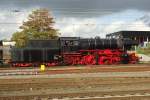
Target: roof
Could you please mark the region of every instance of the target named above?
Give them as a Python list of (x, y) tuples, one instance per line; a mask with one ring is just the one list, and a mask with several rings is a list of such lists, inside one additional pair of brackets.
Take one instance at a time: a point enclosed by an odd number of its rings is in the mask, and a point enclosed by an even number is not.
[(129, 36), (146, 36), (150, 37), (150, 31), (119, 31), (117, 32), (112, 33), (105, 35), (107, 36), (116, 35)]

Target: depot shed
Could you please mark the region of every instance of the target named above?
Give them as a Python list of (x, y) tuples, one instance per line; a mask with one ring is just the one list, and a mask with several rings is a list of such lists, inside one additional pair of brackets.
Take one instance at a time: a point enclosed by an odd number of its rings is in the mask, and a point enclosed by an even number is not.
[(114, 38), (118, 39), (129, 38), (133, 40), (137, 40), (139, 44), (141, 44), (145, 42), (150, 42), (150, 31), (121, 31), (112, 33), (106, 35), (106, 38)]

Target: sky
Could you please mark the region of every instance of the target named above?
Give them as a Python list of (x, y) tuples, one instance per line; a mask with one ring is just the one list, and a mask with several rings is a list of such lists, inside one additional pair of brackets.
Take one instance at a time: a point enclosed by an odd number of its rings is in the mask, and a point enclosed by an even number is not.
[(40, 8), (44, 8), (48, 9), (54, 18), (55, 22), (55, 23), (54, 27), (60, 31), (62, 37), (63, 36), (73, 36), (88, 37), (92, 37), (99, 36), (103, 38), (106, 34), (115, 32), (123, 30), (144, 31), (150, 31), (150, 0), (0, 0), (0, 39), (10, 39), (13, 33), (19, 30), (20, 32), (19, 27), (22, 23), (22, 22), (27, 20), (27, 16), (34, 10)]

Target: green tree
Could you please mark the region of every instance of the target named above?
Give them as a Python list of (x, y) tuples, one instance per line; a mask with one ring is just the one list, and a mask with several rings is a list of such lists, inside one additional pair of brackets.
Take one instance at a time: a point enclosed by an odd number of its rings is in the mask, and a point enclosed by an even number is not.
[(51, 15), (50, 15), (48, 10), (46, 9), (38, 9), (34, 11), (30, 14), (29, 13), (28, 20), (25, 22), (22, 23), (24, 24), (20, 26), (21, 31), (17, 32), (16, 32), (13, 34), (11, 39), (14, 41), (16, 41), (16, 45), (17, 47), (21, 47), (25, 46), (25, 45), (28, 41), (30, 39), (44, 39), (42, 40), (49, 39), (53, 39), (57, 38), (59, 34), (57, 30), (53, 28), (54, 22), (54, 21)]

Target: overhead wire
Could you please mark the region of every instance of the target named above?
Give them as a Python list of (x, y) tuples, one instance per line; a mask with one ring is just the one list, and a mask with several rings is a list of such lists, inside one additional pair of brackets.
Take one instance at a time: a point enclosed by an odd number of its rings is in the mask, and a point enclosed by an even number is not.
[[(103, 15), (116, 12), (120, 10), (112, 9), (114, 10), (108, 9), (101, 9), (103, 10), (97, 9), (86, 9), (86, 10), (83, 8), (70, 8), (72, 9), (64, 8), (54, 8), (53, 11), (53, 13), (60, 12), (60, 14), (68, 14), (66, 13), (71, 14), (76, 14), (78, 16), (79, 13), (79, 16), (87, 16), (87, 14), (98, 14), (96, 15), (100, 14), (104, 14)], [(136, 16), (133, 15), (133, 14), (129, 16), (119, 17), (121, 16), (116, 16), (114, 17), (113, 15), (112, 19), (124, 18), (128, 19), (127, 18), (129, 19)], [(0, 22), (0, 24), (21, 24), (23, 23), (11, 22)], [(99, 23), (95, 25), (111, 25), (109, 24), (113, 25), (111, 23), (107, 24), (108, 23), (103, 23), (99, 24)], [(14, 14), (17, 13), (22, 13), (22, 14), (26, 11), (15, 10), (18, 12), (14, 12)], [(57, 22), (54, 24), (68, 24), (68, 21), (67, 23), (63, 22)], [(120, 24), (123, 25), (134, 25), (132, 24)], [(59, 10), (64, 10), (67, 9), (69, 9), (65, 11), (61, 11)], [(76, 11), (70, 11), (72, 10), (78, 10)], [(121, 25), (119, 24), (113, 24), (116, 25)], [(54, 18), (55, 20), (58, 18)], [(137, 24), (135, 25), (139, 25), (141, 24)]]

